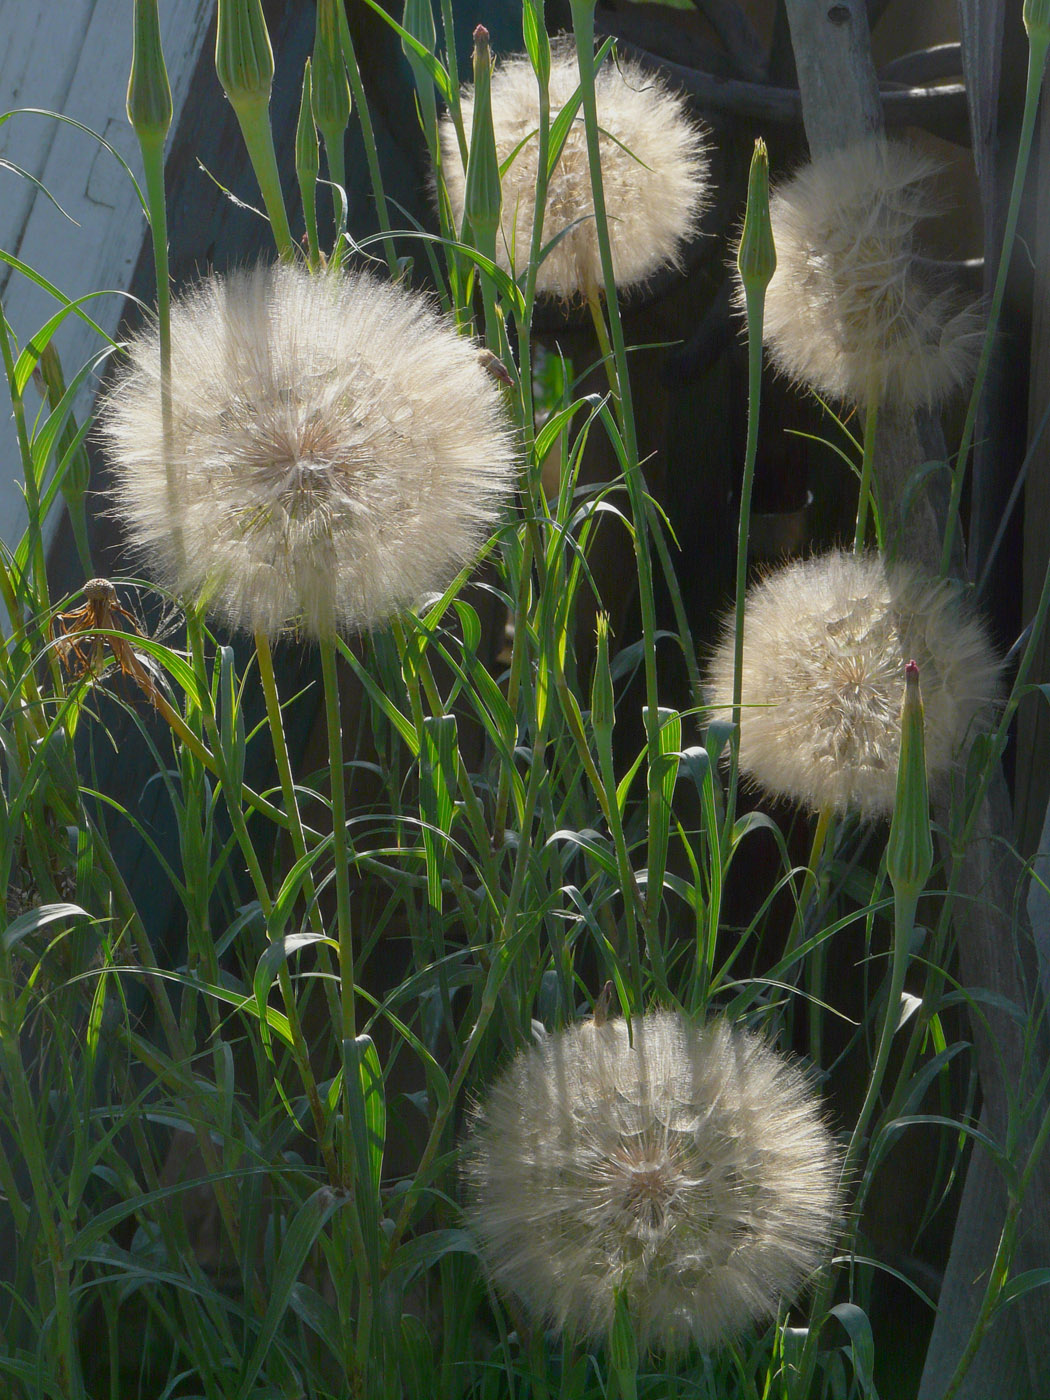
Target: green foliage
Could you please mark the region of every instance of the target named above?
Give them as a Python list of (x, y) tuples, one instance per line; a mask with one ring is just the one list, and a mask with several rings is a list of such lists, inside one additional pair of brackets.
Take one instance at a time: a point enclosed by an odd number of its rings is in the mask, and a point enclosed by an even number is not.
[[(691, 637), (656, 631), (652, 550), (675, 593), (673, 543), (647, 489), (634, 432), (626, 349), (614, 292), (603, 304), (612, 356), (609, 395), (580, 395), (573, 364), (533, 346), (534, 263), (517, 284), (495, 264), (499, 171), (475, 124), (466, 230), (454, 229), (439, 185), (440, 235), (393, 238), (346, 16), (321, 5), (314, 62), (305, 74), (296, 155), (313, 267), (323, 262), (313, 206), (320, 124), (335, 184), (352, 88), (391, 271), (424, 259), (456, 324), (483, 337), (510, 373), (502, 391), (522, 446), (520, 490), (482, 564), (386, 630), (324, 652), (310, 694), (322, 694), (329, 750), (317, 773), (288, 751), (283, 724), (308, 695), (282, 696), (263, 640), (247, 664), (191, 614), (183, 648), (145, 634), (136, 602), (148, 585), (117, 579), (116, 606), (49, 598), (42, 539), (52, 512), (82, 509), (84, 426), (71, 419), (74, 394), (114, 347), (105, 344), (65, 387), (50, 343), (66, 317), (88, 313), (11, 256), (5, 262), (49, 291), (58, 309), (23, 343), (0, 321), (30, 525), (0, 566), (7, 630), (0, 656), (0, 887), (8, 912), (0, 943), (0, 1226), (9, 1247), (0, 1300), (0, 1389), (13, 1400), (190, 1397), (587, 1397), (873, 1397), (879, 1348), (894, 1346), (872, 1321), (880, 1271), (865, 1256), (861, 1215), (847, 1270), (831, 1264), (804, 1331), (798, 1310), (721, 1352), (668, 1362), (639, 1353), (622, 1298), (607, 1348), (592, 1354), (525, 1321), (489, 1292), (457, 1204), (458, 1141), (469, 1104), (539, 1024), (553, 1029), (605, 1006), (628, 1014), (655, 1005), (729, 1014), (812, 1056), (825, 1079), (847, 1060), (868, 1087), (848, 1185), (862, 1204), (902, 1134), (937, 1132), (942, 1148), (924, 1195), (935, 1215), (974, 1128), (971, 1054), (953, 1012), (965, 997), (948, 972), (951, 887), (933, 857), (923, 792), (909, 804), (911, 905), (899, 957), (885, 958), (894, 936), (881, 836), (834, 824), (803, 870), (771, 816), (739, 810), (733, 724), (704, 719)], [(272, 57), (260, 6), (221, 2), (216, 69), (243, 122), (282, 256), (294, 257), (267, 124)], [(110, 740), (115, 705), (140, 732), (178, 840), (164, 846), (130, 794), (97, 787), (93, 754)], [(409, 4), (396, 33), (412, 66), (421, 120), (433, 152), (439, 99), (458, 112), (450, 33), (443, 61), (430, 5)], [(185, 923), (185, 946), (173, 961), (154, 948), (111, 850), (118, 827), (155, 857), (160, 893)], [(613, 635), (591, 569), (599, 529), (616, 532), (637, 584), (643, 635), (630, 643)], [(668, 638), (690, 659), (693, 713), (659, 704), (657, 644)], [(578, 110), (598, 151), (592, 71), (586, 63), (578, 106), (536, 132), (546, 178)], [(828, 981), (826, 953), (848, 939), (866, 992), (852, 1022)], [(985, 1320), (1048, 1279), (1044, 1269), (1013, 1275), (1008, 1247), (989, 1289)], [(769, 881), (739, 921), (729, 887), (757, 842), (767, 844)], [(544, 92), (550, 57), (540, 6), (526, 0), (522, 31)], [(584, 456), (598, 435), (613, 449), (617, 479), (585, 485)], [(964, 829), (1005, 736), (980, 750), (958, 827)], [(53, 392), (34, 423), (25, 414), (24, 393), (39, 363)], [(133, 76), (134, 118), (159, 130), (159, 107)], [(986, 1138), (1019, 1201), (1025, 1179), (1002, 1144)], [(759, 159), (750, 214), (760, 214), (765, 172)], [(328, 261), (350, 251), (339, 220)], [(260, 768), (277, 776), (262, 792), (247, 781)], [(484, 87), (488, 52), (479, 40), (477, 76)], [(906, 965), (913, 1014), (902, 1016)], [(911, 926), (922, 888), (924, 927)]]

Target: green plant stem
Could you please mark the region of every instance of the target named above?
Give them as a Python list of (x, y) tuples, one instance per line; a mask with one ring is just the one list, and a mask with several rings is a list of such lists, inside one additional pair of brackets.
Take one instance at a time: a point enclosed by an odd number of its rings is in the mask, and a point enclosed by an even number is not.
[[(214, 755), (188, 725), (181, 715), (160, 692), (156, 691), (151, 698), (154, 707), (176, 736), (202, 765), (214, 776), (222, 778), (222, 766)], [(291, 818), (248, 786), (242, 785), (243, 797), (255, 811), (283, 829), (289, 828)]]
[(23, 1064), (20, 1048), (21, 1027), (17, 1024), (11, 994), (14, 984), (9, 954), (5, 952), (0, 974), (0, 1062), (3, 1066), (3, 1079), (11, 1099), (12, 1117), (18, 1125), (18, 1141), (29, 1176), (38, 1218), (46, 1247), (55, 1310), (59, 1372), (64, 1395), (74, 1400), (84, 1396), (83, 1379), (79, 1364), (69, 1268), (64, 1241), (66, 1230), (60, 1218), (62, 1195), (49, 1189), (46, 1151), (41, 1135), (37, 1104)]
[(275, 154), (268, 101), (263, 102), (254, 96), (242, 102), (232, 102), (263, 199), (279, 256), (282, 260), (291, 261), (295, 254), (295, 246), (291, 233)]
[[(522, 674), (527, 656), (527, 628), (522, 624), (527, 614), (534, 563), (540, 574), (540, 588), (546, 583), (546, 562), (535, 521), (546, 512), (541, 476), (543, 463), (535, 460), (535, 416), (532, 380), (531, 326), (542, 245), (543, 215), (546, 202), (550, 112), (548, 87), (538, 81), (537, 169), (535, 205), (529, 257), (523, 296), (524, 312), (517, 319), (521, 428), (526, 452), (525, 491), (530, 507), (530, 522), (523, 536), (518, 578), (516, 623), (508, 684), (508, 704), (516, 715)], [(501, 843), (510, 796), (510, 772), (506, 766), (501, 766), (495, 809), (494, 839)]]
[[(633, 538), (638, 576), (646, 691), (645, 727), (649, 763), (648, 830), (654, 828), (663, 798), (655, 781), (659, 770), (659, 697), (656, 665), (655, 606), (649, 538), (649, 517), (646, 487), (640, 465), (625, 341), (617, 294), (601, 168), (600, 135), (595, 92), (594, 41), (594, 0), (570, 0), (582, 96), (595, 222), (618, 391), (616, 403), (625, 449), (624, 472), (634, 525)], [(646, 902), (647, 937), (653, 942), (658, 936), (658, 914), (662, 900), (658, 896)]]
[(340, 197), (336, 189), (332, 190), (333, 207), (337, 215), (334, 240), (332, 250), (332, 262), (335, 267), (342, 264), (345, 252), (344, 239), (348, 214), (348, 196), (346, 183), (345, 160), (343, 132), (338, 134), (325, 132), (324, 137), (328, 172), (331, 183), (344, 193), (340, 211)]
[[(283, 723), (283, 719), (269, 640), (265, 633), (260, 632), (255, 635), (256, 652), (267, 714), (268, 725), (284, 801), (287, 828), (296, 860), (304, 860), (308, 849), (306, 833), (299, 808)], [(307, 870), (302, 883), (308, 909), (318, 910), (316, 887), (312, 870)], [(333, 1025), (338, 1021), (338, 998), (329, 979), (325, 977), (324, 984)], [(318, 953), (324, 964), (322, 972), (328, 968), (328, 947), (322, 947)]]
[[(297, 861), (306, 856), (307, 846), (298, 806), (284, 731), (269, 642), (265, 633), (260, 632), (255, 635), (256, 650), (270, 733), (289, 822), (287, 827)], [(278, 982), (288, 1018), (293, 1053), (314, 1122), (316, 1135), (332, 1184), (339, 1180), (338, 1167), (332, 1151), (324, 1112), (309, 1057), (309, 1051), (302, 1028), (287, 963), (283, 959), (278, 968)], [(312, 873), (308, 872), (303, 882), (310, 908), (317, 905)]]
[[(19, 452), (22, 460), (28, 521), (30, 568), (32, 572), (34, 613), (37, 618), (45, 617), (50, 609), (50, 601), (43, 541), (39, 485), (26, 423), (23, 399), (16, 389), (10, 329), (0, 299), (0, 351), (9, 388)], [(56, 689), (62, 691), (61, 682), (57, 672), (57, 659), (51, 654), (51, 661), (56, 680)]]
[[(277, 969), (277, 979), (288, 1018), (292, 1055), (301, 1079), (314, 1122), (316, 1135), (332, 1182), (339, 1181), (337, 1165), (331, 1151), (325, 1116), (313, 1073), (286, 960), (282, 958)], [(249, 833), (243, 812), (244, 785), (230, 778), (222, 746), (216, 741), (217, 768), (228, 814), (271, 939), (275, 941), (283, 935), (282, 930), (273, 926), (273, 902), (267, 882)], [(188, 638), (195, 671), (202, 685), (206, 689), (202, 628), (197, 615), (191, 612), (187, 617)], [(214, 716), (202, 709), (201, 716), (205, 723), (214, 726)], [(290, 813), (282, 824), (287, 827), (294, 825)], [(272, 696), (267, 694), (268, 714)], [(298, 821), (298, 808), (294, 807), (295, 820)], [(280, 726), (279, 704), (276, 718)], [(275, 690), (272, 699), (276, 702)]]
[(300, 184), (300, 193), (307, 239), (307, 260), (310, 271), (316, 271), (320, 264), (320, 255), (317, 228), (316, 203), (316, 180), (303, 180)]
[(164, 138), (140, 138), (140, 145), (144, 169), (157, 292), (157, 311), (160, 352), (162, 411), (166, 419), (170, 421), (170, 380), (171, 358), (170, 323), (170, 286), (164, 167)]
[(854, 547), (854, 553), (859, 554), (864, 551), (869, 503), (871, 493), (874, 455), (878, 417), (878, 404), (874, 395), (869, 394), (865, 415), (863, 438), (861, 469)]
[[(535, 430), (532, 378), (531, 328), (542, 247), (543, 221), (547, 197), (550, 136), (550, 111), (549, 88), (537, 78), (538, 119), (537, 132), (537, 167), (534, 212), (529, 257), (523, 294), (524, 310), (517, 324), (524, 441), (531, 462), (534, 454)], [(535, 480), (530, 473), (530, 495), (535, 499), (541, 492), (539, 476), (543, 463), (534, 462)], [(451, 0), (442, 0), (443, 8)]]
[(802, 939), (808, 906), (817, 883), (817, 872), (833, 823), (834, 813), (832, 808), (824, 806), (818, 814), (802, 885), (785, 948), (785, 957), (791, 954)]
[(947, 575), (950, 571), (968, 460), (973, 441), (977, 418), (993, 353), (1014, 243), (1031, 149), (1042, 81), (1050, 42), (1044, 30), (1030, 33), (1024, 107), (1017, 154), (996, 279), (988, 312), (987, 325), (973, 388), (968, 405), (953, 477), (941, 557), (941, 575)]
[[(652, 530), (652, 539), (656, 547), (675, 618), (675, 624), (683, 654), (693, 705), (700, 707), (703, 699), (703, 688), (698, 659), (698, 650), (694, 642), (691, 628), (676, 575), (667, 540), (664, 535), (660, 520), (655, 520)], [(658, 509), (654, 503), (650, 508), (653, 515), (657, 514)]]
[(175, 477), (171, 393), (170, 285), (166, 206), (164, 156), (165, 136), (149, 134), (139, 138), (144, 170), (156, 283), (160, 367), (161, 418), (169, 513), (178, 572), (182, 575), (185, 552), (181, 510), (173, 504), (180, 498)]
[(410, 1220), (411, 1213), (441, 1142), (445, 1127), (460, 1095), (470, 1066), (498, 1003), (498, 987), (493, 963), (490, 971), (478, 1015), (450, 1084), (447, 1100), (438, 1110), (411, 1184), (404, 1194), (403, 1202), (388, 1240), (386, 1256), (388, 1268), (393, 1263), (398, 1247)]
[(746, 285), (746, 310), (748, 337), (748, 417), (744, 469), (741, 483), (735, 580), (733, 709), (732, 718), (735, 728), (732, 744), (734, 785), (737, 772), (742, 695), (743, 655), (750, 519), (758, 440), (761, 400), (761, 387), (765, 284)]
[[(858, 1178), (865, 1154), (867, 1130), (876, 1107), (891, 1053), (893, 1038), (899, 1025), (901, 1004), (919, 895), (894, 893), (894, 928), (890, 975), (875, 1061), (858, 1118), (851, 1134), (839, 1177), (847, 1186)], [(800, 1365), (799, 1397), (810, 1396), (816, 1362), (816, 1350), (821, 1329), (831, 1303), (836, 1280), (830, 1265), (825, 1271), (812, 1306), (809, 1327)], [(854, 1221), (848, 1242), (851, 1249), (859, 1221)]]
[[(400, 615), (395, 614), (389, 622), (397, 650), (421, 753), (425, 737), (424, 715), (420, 685), (433, 715), (443, 715), (447, 708), (438, 688), (429, 659), (427, 647), (414, 638), (411, 646)], [(465, 764), (458, 763), (459, 798), (463, 803), (468, 822), (474, 834), (478, 856), (485, 868), (484, 878), (490, 888), (495, 889), (498, 881), (493, 849), (497, 843), (494, 833), (490, 829)], [(453, 860), (449, 865), (449, 875), (465, 918), (470, 908), (456, 864)], [(426, 876), (421, 884), (426, 887)]]
[[(307, 845), (300, 813), (283, 724), (283, 720), (273, 665), (272, 653), (267, 635), (260, 631), (255, 634), (255, 647), (266, 708), (268, 725), (288, 820), (286, 825), (297, 861), (307, 854)], [(311, 905), (315, 898), (311, 874), (304, 881)]]
[(618, 409), (620, 402), (619, 387), (613, 352), (602, 308), (600, 294), (593, 282), (588, 282), (586, 289), (586, 301), (598, 344), (600, 359), (609, 384), (612, 400)]
[[(132, 938), (138, 960), (146, 975), (144, 979), (152, 999), (171, 1054), (176, 1063), (188, 1066), (191, 1060), (154, 954), (147, 932), (112, 854), (106, 836), (85, 812), (82, 817), (91, 838), (93, 857), (103, 872), (113, 900)], [(215, 1178), (213, 1187), (223, 1223), (235, 1255), (240, 1257), (240, 1234), (238, 1218), (233, 1209), (226, 1181)], [(212, 1177), (219, 1178), (220, 1168), (213, 1141), (206, 1127), (207, 1105), (202, 1101), (199, 1115), (192, 1120), (195, 1137), (207, 1172)], [(198, 1094), (196, 1080), (190, 1075), (178, 1081), (178, 1090)], [(131, 1047), (134, 1054), (145, 1062), (142, 1041), (137, 1036)], [(253, 1275), (254, 1282), (253, 1292), (257, 1307), (261, 1300), (261, 1289), (257, 1276)], [(162, 1071), (155, 1065), (150, 1066), (159, 1075)]]
[[(527, 655), (527, 627), (524, 623), (528, 610), (528, 601), (531, 591), (531, 573), (534, 554), (531, 530), (526, 530), (522, 543), (522, 553), (519, 571), (515, 628), (507, 690), (507, 699), (512, 713), (516, 715), (522, 675)], [(492, 838), (498, 844), (502, 844), (510, 798), (511, 774), (508, 765), (501, 765), (494, 812)], [(522, 375), (523, 384), (526, 376)]]
[(321, 638), (320, 647), (323, 674), (330, 775), (333, 836), (333, 856), (337, 904), (337, 932), (339, 948), (340, 994), (340, 1033), (343, 1040), (356, 1038), (355, 1005), (355, 976), (350, 904), (343, 745), (342, 740), (341, 707), (336, 666), (335, 642), (333, 638)]
[(381, 171), (370, 112), (348, 23), (345, 4), (339, 3), (336, 8), (342, 50), (352, 94), (352, 103), (360, 121), (366, 160), (376, 208), (377, 219), (383, 239), (383, 247), (391, 277), (395, 281), (399, 274), (396, 250), (392, 237)]

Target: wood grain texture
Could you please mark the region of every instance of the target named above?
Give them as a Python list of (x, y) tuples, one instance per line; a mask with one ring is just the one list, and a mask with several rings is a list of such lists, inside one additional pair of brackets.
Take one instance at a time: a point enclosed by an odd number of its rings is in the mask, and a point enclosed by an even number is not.
[(803, 114), (811, 152), (815, 156), (853, 144), (882, 129), (883, 117), (877, 78), (871, 58), (866, 0), (785, 0), (803, 106)]
[[(0, 201), (0, 248), (28, 264), (73, 299), (104, 288), (117, 294), (93, 299), (84, 308), (108, 334), (115, 334), (148, 227), (131, 181), (112, 154), (84, 132), (47, 116), (27, 113), (11, 116), (0, 129), (2, 155), (41, 181), (76, 224), (71, 223), (28, 181), (2, 170), (3, 197)], [(137, 144), (124, 110), (132, 41), (130, 5), (104, 0), (63, 0), (60, 24), (55, 6), (0, 0), (0, 112), (27, 106), (60, 113), (94, 130), (119, 152), (137, 176), (141, 172)], [(161, 7), (162, 37), (177, 124), (214, 7), (214, 0), (171, 0)], [(0, 264), (0, 290), (6, 315), (21, 343), (25, 341), (59, 308), (55, 300), (7, 264)], [(68, 381), (99, 346), (97, 333), (74, 315), (55, 339)], [(8, 472), (0, 482), (0, 539), (13, 548), (26, 524), (21, 493)], [(88, 384), (77, 401), (75, 414), (81, 421), (89, 410), (94, 389)]]
[[(954, 912), (962, 985), (996, 999), (972, 1019), (986, 1118), (997, 1140), (1004, 1143), (1013, 1101), (1030, 1104), (1035, 1071), (1048, 1062), (1045, 1022), (1026, 1040), (1026, 1022), (1037, 1019), (1038, 985), (1030, 931), (1024, 923), (1019, 868), (1004, 843), (1013, 835), (1010, 803), (1003, 773), (998, 769), (977, 819), (974, 837), (956, 865), (959, 893)], [(809, 144), (814, 155), (843, 147), (881, 128), (880, 115), (871, 110), (875, 76), (862, 17), (849, 5), (849, 33), (828, 43), (828, 15), (839, 7), (811, 0), (786, 0)], [(936, 1323), (923, 1382), (923, 1395), (939, 1395), (958, 1360), (958, 1347), (949, 1338), (968, 1335), (974, 1318), (975, 1292), (989, 1265), (988, 1238), (999, 1233), (985, 1228), (990, 1210), (1002, 1220), (1002, 1201), (989, 1199), (987, 1171), (972, 1158), (970, 1172), (981, 1173), (965, 1196), (953, 1239), (951, 1270), (970, 1285), (948, 1297)], [(908, 512), (901, 511), (913, 474), (926, 457), (918, 451), (924, 424), (884, 416), (875, 466), (880, 502), (901, 527), (896, 542), (901, 554), (926, 567), (939, 553), (943, 512), (936, 495), (923, 489)], [(1011, 1392), (1012, 1400), (1046, 1395), (1050, 1379), (1050, 1303), (1037, 1290), (1018, 1304), (1029, 1388)], [(1044, 1266), (1050, 1255), (1050, 1166), (1045, 1153), (1025, 1203), (1015, 1268)], [(1016, 1363), (1008, 1328), (988, 1333), (973, 1372), (975, 1388), (984, 1376), (1005, 1375)], [(1023, 1162), (1032, 1127), (1018, 1134), (1017, 1159)], [(940, 827), (949, 829), (949, 813), (943, 805), (934, 812)], [(966, 1388), (973, 1400), (984, 1391)], [(836, 28), (848, 28), (840, 12)]]

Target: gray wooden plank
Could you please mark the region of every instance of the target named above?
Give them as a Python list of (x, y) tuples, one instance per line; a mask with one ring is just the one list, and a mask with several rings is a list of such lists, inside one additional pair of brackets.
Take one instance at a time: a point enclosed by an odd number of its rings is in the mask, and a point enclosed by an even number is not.
[[(0, 152), (41, 180), (80, 227), (73, 226), (34, 187), (9, 172), (0, 172), (5, 191), (0, 203), (0, 247), (31, 265), (73, 299), (96, 289), (113, 288), (119, 295), (92, 301), (89, 312), (108, 334), (115, 333), (146, 234), (146, 221), (130, 181), (113, 157), (83, 132), (45, 117), (19, 114), (0, 127)], [(130, 6), (123, 0), (70, 0), (59, 7), (0, 0), (0, 29), (5, 39), (0, 76), (0, 111), (22, 106), (49, 108), (77, 120), (105, 137), (140, 175), (137, 145), (124, 111), (132, 41)], [(162, 33), (177, 122), (214, 7), (212, 0), (172, 0), (161, 7)], [(59, 308), (52, 298), (5, 264), (0, 272), (0, 290), (8, 319), (22, 342)], [(11, 547), (25, 526), (17, 460), (8, 442), (0, 475), (0, 536)], [(80, 320), (72, 317), (56, 341), (69, 379), (98, 347), (98, 336)], [(81, 418), (89, 411), (93, 390), (86, 386), (75, 408)]]

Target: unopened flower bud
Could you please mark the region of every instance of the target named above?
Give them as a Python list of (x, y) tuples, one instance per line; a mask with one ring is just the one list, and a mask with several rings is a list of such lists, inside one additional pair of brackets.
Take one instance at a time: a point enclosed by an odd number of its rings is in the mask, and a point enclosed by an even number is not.
[(928, 788), (925, 756), (924, 713), (919, 684), (919, 668), (913, 659), (905, 665), (905, 692), (902, 710), (900, 753), (898, 768), (896, 797), (887, 850), (887, 871), (895, 894), (916, 899), (924, 888), (933, 864), (933, 846), (930, 825)]
[(600, 742), (611, 745), (611, 735), (614, 722), (614, 696), (609, 657), (608, 635), (609, 631), (609, 616), (603, 612), (597, 616), (597, 646), (594, 673), (591, 690), (591, 723), (593, 731)]
[(170, 86), (163, 56), (157, 0), (135, 0), (133, 23), (133, 55), (127, 95), (127, 115), (138, 139), (163, 142), (169, 129), (173, 112)]
[(318, 0), (313, 63), (312, 102), (314, 118), (324, 137), (328, 148), (341, 141), (349, 120), (351, 104), (347, 75), (340, 48), (335, 6), (343, 0)]
[(319, 170), (319, 148), (312, 104), (312, 81), (311, 60), (308, 56), (305, 62), (301, 104), (296, 134), (295, 155), (297, 176), (301, 186), (304, 180), (316, 180)]
[(465, 211), (479, 249), (491, 255), (495, 252), (496, 232), (499, 227), (502, 204), (500, 172), (492, 119), (490, 86), (492, 67), (488, 31), (479, 23), (474, 32), (474, 96), (473, 119), (465, 189)]
[(215, 62), (217, 75), (226, 95), (235, 109), (255, 105), (268, 106), (274, 71), (273, 55), (260, 0), (219, 0), (217, 25)]
[(1044, 43), (1050, 42), (1050, 0), (1024, 0), (1023, 9), (1023, 19), (1025, 27), (1030, 39), (1040, 40)]
[(767, 287), (776, 269), (776, 257), (769, 206), (769, 175), (767, 149), (764, 140), (757, 138), (749, 172), (748, 193), (744, 224), (738, 254), (738, 268), (746, 293)]

